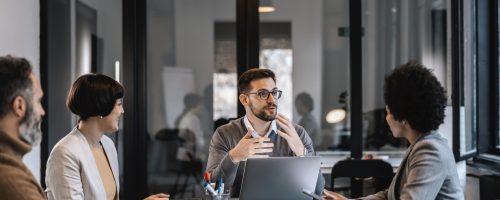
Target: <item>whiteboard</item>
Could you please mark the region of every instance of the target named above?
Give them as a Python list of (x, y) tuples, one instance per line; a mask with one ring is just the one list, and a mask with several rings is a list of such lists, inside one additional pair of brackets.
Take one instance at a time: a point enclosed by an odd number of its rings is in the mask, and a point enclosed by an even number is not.
[(180, 67), (165, 66), (162, 70), (162, 81), (163, 85), (162, 89), (164, 98), (165, 118), (167, 127), (175, 128), (175, 120), (181, 113), (184, 108), (183, 98), (186, 94), (191, 93), (195, 93), (195, 85), (193, 71), (194, 70), (190, 68)]

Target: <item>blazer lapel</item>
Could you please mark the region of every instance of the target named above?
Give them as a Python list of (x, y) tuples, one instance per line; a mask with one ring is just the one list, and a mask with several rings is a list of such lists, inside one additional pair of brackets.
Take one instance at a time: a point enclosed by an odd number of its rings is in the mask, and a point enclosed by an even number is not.
[(95, 160), (89, 145), (84, 135), (75, 127), (76, 131), (76, 134), (79, 136), (80, 140), (80, 144), (81, 146), (84, 150), (84, 154), (85, 162), (84, 164), (89, 173), (88, 174), (92, 177), (87, 177), (91, 180), (88, 181), (94, 183), (88, 187), (91, 188), (99, 192), (96, 194), (106, 194), (104, 188)]
[(401, 174), (404, 173), (406, 166), (407, 159), (410, 151), (408, 150), (404, 158), (400, 164), (396, 173), (395, 176), (391, 182), (390, 186), (388, 190), (388, 199), (390, 200), (394, 200), (399, 199), (399, 195), (397, 195), (396, 191), (401, 189), (399, 185), (400, 185), (401, 178)]
[(416, 139), (414, 143), (409, 146), (407, 150), (404, 158), (400, 164), (399, 166), (396, 174), (390, 185), (388, 192), (388, 199), (390, 200), (394, 200), (398, 199), (401, 194), (402, 187), (400, 189), (401, 177), (403, 173), (407, 173), (409, 166), (408, 161), (407, 163), (408, 158), (410, 155), (415, 144), (421, 140), (421, 139), (427, 135), (432, 135), (432, 131), (431, 134), (427, 134), (421, 135)]
[[(117, 186), (117, 191), (119, 191), (119, 180), (118, 175), (119, 177), (118, 161), (116, 157), (112, 152), (114, 152), (115, 148), (114, 150), (115, 147), (106, 142), (101, 139), (101, 142), (103, 146), (104, 151), (108, 159), (109, 164), (112, 171), (115, 182), (116, 188)], [(103, 136), (103, 138), (106, 137), (108, 136)]]

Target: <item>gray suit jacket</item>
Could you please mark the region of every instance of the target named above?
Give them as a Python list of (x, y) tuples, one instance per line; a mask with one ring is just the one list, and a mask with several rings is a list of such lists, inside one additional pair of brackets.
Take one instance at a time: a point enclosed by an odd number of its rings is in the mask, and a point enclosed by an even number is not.
[[(218, 178), (222, 176), (225, 183), (225, 191), (229, 188), (231, 197), (237, 197), (239, 195), (245, 162), (243, 161), (237, 164), (233, 163), (228, 155), (229, 151), (234, 148), (247, 132), (247, 128), (244, 126), (243, 117), (232, 121), (227, 124), (218, 128), (213, 135), (212, 138), (209, 149), (209, 155), (207, 165), (207, 171), (210, 172), (211, 180), (218, 180)], [(294, 156), (293, 152), (288, 145), (287, 141), (278, 135), (274, 145), (273, 153), (269, 156), (278, 157)], [(307, 156), (314, 156), (314, 151), (312, 141), (305, 130), (300, 126), (294, 124), (295, 128), (305, 147), (308, 151)], [(317, 186), (321, 189), (324, 185), (324, 180), (320, 173)]]
[[(46, 177), (45, 181), (47, 186), (46, 191), (49, 200), (65, 199), (106, 200), (106, 193), (90, 147), (84, 135), (75, 127), (72, 131), (58, 142), (53, 149), (47, 161)], [(113, 142), (109, 137), (103, 136), (100, 141), (103, 147), (110, 164), (113, 175), (117, 188), (117, 193), (119, 190), (119, 172), (117, 156), (117, 152)]]
[(371, 195), (361, 199), (374, 200), (378, 200), (387, 199), (391, 200), (400, 199), (416, 199), (420, 200), (445, 199), (464, 199), (464, 195), (458, 177), (455, 160), (452, 152), (448, 145), (447, 141), (436, 132), (431, 133), (419, 137), (414, 144), (409, 147), (388, 190)]

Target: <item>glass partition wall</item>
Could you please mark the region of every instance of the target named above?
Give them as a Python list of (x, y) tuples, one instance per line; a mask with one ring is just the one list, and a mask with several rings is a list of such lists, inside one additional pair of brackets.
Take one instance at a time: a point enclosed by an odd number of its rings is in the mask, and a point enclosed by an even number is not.
[[(209, 142), (215, 128), (237, 117), (237, 81), (236, 6), (234, 1), (226, 0), (200, 1), (171, 1), (147, 0), (147, 86), (148, 184), (150, 192), (168, 192), (176, 198), (198, 196), (202, 190), (200, 186), (201, 173), (205, 168)], [(324, 158), (323, 171), (327, 175), (336, 161), (350, 156), (352, 146), (351, 129), (351, 85), (349, 1), (317, 0), (308, 1), (294, 0), (270, 1), (272, 9), (259, 11), (259, 66), (251, 66), (271, 69), (277, 74), (277, 85), (284, 94), (278, 101), (279, 112), (305, 128), (313, 140), (316, 152)], [(362, 41), (362, 81), (358, 83), (362, 89), (362, 143), (363, 155), (369, 154), (388, 161), (394, 166), (398, 165), (408, 145), (407, 140), (394, 138), (385, 120), (385, 106), (383, 95), (384, 77), (395, 68), (411, 60), (416, 60), (431, 68), (446, 89), (451, 92), (451, 64), (448, 59), (450, 46), (448, 35), (449, 11), (446, 1), (435, 0), (415, 1), (392, 0), (388, 1), (361, 1)], [(451, 143), (453, 131), (444, 125), (442, 130)], [(451, 101), (450, 97), (447, 120), (451, 120)]]
[(208, 155), (208, 148), (215, 126), (215, 122), (221, 122), (237, 117), (236, 60), (236, 30), (235, 1), (229, 0), (211, 0), (207, 1), (183, 0), (147, 0), (147, 78), (147, 124), (148, 186), (151, 193), (163, 192), (168, 193), (175, 198), (192, 197), (201, 196), (203, 189), (201, 184), (202, 172), (205, 168)]
[[(91, 72), (103, 73), (123, 82), (126, 87), (124, 123), (118, 134), (109, 134), (115, 141), (119, 155), (123, 199), (145, 197), (146, 193), (168, 192), (174, 198), (199, 197), (203, 191), (200, 182), (207, 160), (209, 143), (216, 128), (238, 117), (237, 76), (241, 72), (239, 48), (237, 13), (239, 1), (256, 3), (256, 0), (152, 0), (142, 1), (132, 0), (97, 2), (86, 0), (78, 0), (70, 2), (58, 1), (52, 5), (66, 8), (65, 16), (78, 11), (82, 15), (68, 22), (54, 15), (51, 19), (59, 19), (66, 28), (63, 34), (66, 50), (78, 45), (78, 51), (69, 53), (63, 50), (50, 50), (49, 57), (56, 52), (65, 52), (69, 58), (48, 60), (51, 65), (58, 61), (75, 67), (66, 69), (72, 80), (64, 79), (67, 86), (78, 75)], [(284, 94), (278, 102), (279, 112), (305, 128), (312, 139), (317, 155), (323, 157), (322, 171), (327, 178), (335, 161), (351, 156), (353, 147), (363, 150), (363, 154), (371, 154), (397, 166), (408, 144), (404, 139), (394, 139), (385, 120), (383, 89), (384, 77), (393, 69), (410, 60), (417, 60), (432, 69), (451, 96), (452, 80), (450, 29), (450, 7), (448, 1), (438, 0), (413, 1), (409, 0), (385, 0), (381, 1), (359, 0), (361, 30), (359, 55), (352, 54), (352, 14), (349, 0), (273, 0), (269, 10), (259, 12), (256, 20), (259, 32), (247, 32), (258, 36), (258, 53), (243, 55), (259, 61), (255, 67), (270, 68), (277, 74), (277, 85)], [(464, 48), (472, 51), (464, 53), (462, 93), (460, 104), (460, 120), (467, 122), (460, 129), (461, 152), (473, 151), (476, 145), (475, 126), (475, 35), (467, 32), (463, 37)], [(464, 26), (474, 27), (474, 6), (472, 1), (464, 0)], [(445, 122), (440, 132), (453, 142), (451, 97)], [(63, 135), (52, 134), (58, 121), (49, 118), (49, 149)], [(61, 130), (70, 129), (75, 118), (66, 117)], [(49, 109), (65, 109), (60, 101), (50, 101)], [(63, 90), (48, 90), (51, 96), (65, 97)], [(359, 56), (360, 66), (353, 66), (351, 58)], [(57, 77), (56, 71), (48, 71), (48, 77)], [(356, 73), (361, 77), (357, 82), (352, 79)], [(361, 92), (361, 98), (352, 98), (357, 92)], [(361, 130), (361, 137), (354, 133), (354, 129)], [(56, 81), (49, 82), (49, 87), (54, 88)], [(351, 127), (354, 118), (360, 124)], [(361, 110), (361, 115), (354, 115), (356, 109)], [(73, 37), (82, 36), (82, 40), (67, 38)], [(90, 30), (78, 32), (82, 27)]]

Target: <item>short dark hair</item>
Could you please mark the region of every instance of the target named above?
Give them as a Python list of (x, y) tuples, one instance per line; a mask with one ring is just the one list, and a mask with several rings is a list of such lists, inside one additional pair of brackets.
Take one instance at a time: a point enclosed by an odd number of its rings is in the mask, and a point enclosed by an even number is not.
[(413, 129), (423, 133), (427, 133), (433, 130), (437, 130), (444, 120), (445, 115), (444, 111), (447, 103), (446, 91), (431, 71), (416, 61), (411, 61), (396, 69), (385, 78), (384, 94), (385, 102), (394, 118), (399, 121), (407, 121)]
[(305, 92), (302, 92), (298, 94), (296, 98), (296, 102), (300, 101), (308, 110), (308, 111), (312, 111), (314, 108), (314, 103), (312, 98), (309, 94)]
[(250, 82), (254, 80), (266, 78), (272, 78), (275, 83), (276, 81), (275, 75), (273, 71), (269, 69), (258, 68), (254, 68), (244, 72), (240, 77), (238, 81), (238, 92), (241, 94), (248, 92), (251, 90), (250, 86)]
[(114, 107), (117, 99), (123, 98), (124, 94), (124, 89), (120, 83), (109, 77), (101, 74), (87, 74), (79, 77), (73, 84), (69, 91), (66, 103), (70, 111), (75, 115), (79, 116), (80, 120), (85, 120), (90, 117), (97, 116), (106, 116), (110, 114)]
[(11, 105), (14, 98), (18, 96), (22, 96), (27, 102), (31, 102), (32, 89), (33, 85), (32, 81), (30, 78), (32, 71), (32, 66), (29, 61), (24, 58), (15, 57), (10, 55), (5, 56), (1, 56), (0, 59), (0, 118), (3, 118), (12, 109)]

